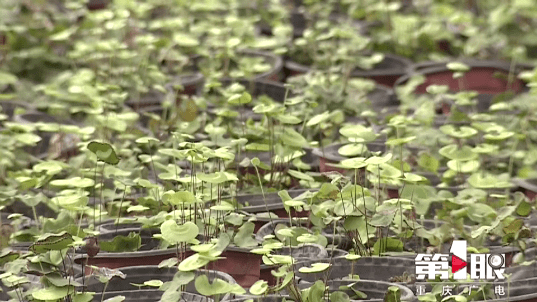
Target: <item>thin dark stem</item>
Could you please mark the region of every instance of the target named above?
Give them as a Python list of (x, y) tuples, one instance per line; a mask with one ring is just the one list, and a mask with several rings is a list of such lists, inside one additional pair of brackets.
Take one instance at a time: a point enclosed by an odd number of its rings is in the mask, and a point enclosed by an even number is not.
[(127, 187), (126, 185), (125, 188), (124, 193), (122, 199), (123, 200), (121, 200), (119, 209), (118, 214), (118, 218), (116, 223), (115, 232), (117, 233), (119, 223), (122, 207), (123, 202), (125, 198)]

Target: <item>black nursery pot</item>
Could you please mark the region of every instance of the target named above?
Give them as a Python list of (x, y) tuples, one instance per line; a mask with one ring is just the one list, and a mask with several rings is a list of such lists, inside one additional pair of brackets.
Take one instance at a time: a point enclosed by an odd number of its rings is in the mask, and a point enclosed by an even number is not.
[(138, 98), (130, 98), (124, 103), (129, 107), (135, 110), (135, 111), (139, 111), (145, 108), (155, 106), (160, 106), (164, 100), (165, 96), (162, 92), (153, 90), (139, 96)]
[[(95, 294), (92, 301), (95, 302), (108, 301), (106, 300), (117, 296), (121, 296), (126, 297), (124, 301), (135, 302), (160, 302), (164, 292), (160, 290), (156, 290), (131, 290), (108, 292)], [(213, 302), (214, 300), (208, 297), (197, 294), (186, 292), (182, 292), (180, 301), (191, 302)]]
[[(239, 78), (233, 80), (248, 80), (248, 81), (265, 80), (274, 81), (279, 82), (283, 75), (282, 73), (283, 67), (283, 61), (281, 57), (270, 52), (247, 49), (243, 49), (236, 52), (237, 56), (248, 57), (254, 57), (263, 58), (264, 62), (270, 65), (271, 69), (265, 72), (256, 75), (249, 78)], [(198, 55), (191, 57), (191, 59), (194, 66), (194, 70), (199, 70), (199, 64), (205, 59), (201, 56)], [(222, 78), (221, 80), (229, 80), (229, 78)]]
[[(328, 226), (322, 230), (322, 234), (327, 240), (329, 245), (333, 245), (342, 250), (349, 250), (352, 246), (352, 242), (348, 236), (337, 233), (334, 236), (334, 231), (332, 226)], [(290, 225), (290, 221), (282, 219), (280, 220), (274, 220), (262, 226), (256, 234), (255, 237), (258, 242), (263, 242), (265, 236), (275, 234), (276, 227), (278, 224), (282, 224), (288, 226)], [(301, 224), (302, 227), (308, 227), (309, 221), (303, 221)], [(295, 221), (292, 225), (296, 225)]]
[(503, 282), (494, 282), (493, 285), (494, 289), (495, 287), (500, 286), (504, 288), (504, 296), (497, 293), (495, 299), (479, 300), (479, 302), (483, 301), (492, 302), (503, 302), (507, 301), (518, 302), (537, 302), (537, 278), (529, 278), (531, 279), (516, 280), (509, 282), (507, 280)]
[(300, 261), (296, 264), (297, 268), (304, 267), (310, 267), (314, 263), (322, 262), (327, 263), (331, 263), (331, 267), (325, 271), (317, 273), (303, 273), (297, 272), (296, 276), (302, 280), (313, 283), (317, 280), (324, 280), (325, 276), (329, 280), (336, 280), (348, 278), (350, 274), (359, 275), (361, 280), (391, 281), (391, 278), (403, 276), (405, 274), (415, 274), (415, 260), (410, 258), (385, 256), (386, 257), (363, 257), (357, 260), (353, 261), (348, 260), (344, 257), (339, 257), (332, 259), (315, 260)]
[[(258, 97), (264, 95), (268, 96), (275, 101), (279, 103), (283, 103), (285, 99), (285, 96), (287, 88), (282, 84), (278, 82), (273, 81), (269, 79), (233, 79), (225, 78), (220, 80), (223, 86), (228, 86), (235, 83), (238, 83), (245, 87), (248, 92), (253, 96)], [(291, 94), (291, 92), (288, 93)]]
[[(335, 171), (345, 174), (345, 170), (339, 168), (333, 167), (329, 164), (337, 164), (341, 161), (348, 158), (340, 155), (338, 151), (342, 146), (347, 145), (342, 143), (337, 143), (335, 144), (324, 147), (324, 149), (319, 148), (313, 149), (313, 154), (319, 158), (319, 169), (321, 173)], [(385, 144), (381, 142), (373, 142), (365, 144), (364, 148), (364, 152), (368, 152), (368, 150), (372, 152), (379, 152), (377, 151), (385, 152), (386, 148)]]
[[(204, 78), (202, 74), (198, 72), (192, 72), (190, 73), (184, 73), (173, 78), (165, 87), (169, 92), (177, 94), (176, 104), (180, 104), (183, 96), (191, 97), (190, 96), (198, 95), (202, 92), (204, 85)], [(161, 106), (163, 101), (165, 100), (165, 95), (162, 91), (152, 90), (137, 97), (131, 96), (124, 104), (137, 111), (139, 111), (149, 107)], [(177, 86), (182, 86), (182, 89), (175, 87)]]
[[(34, 111), (30, 111), (23, 114), (13, 116), (13, 121), (23, 124), (31, 124), (40, 122), (47, 123), (54, 123), (68, 125), (74, 125), (74, 121), (68, 120), (59, 121), (55, 118), (47, 114)], [(27, 152), (41, 159), (45, 159), (48, 155), (51, 141), (54, 137), (56, 133), (38, 131), (36, 132), (42, 139), (35, 146), (24, 148)], [(60, 152), (60, 158), (68, 158), (77, 155), (79, 150), (76, 144), (76, 140), (74, 136), (66, 133), (65, 138), (71, 140), (66, 142), (62, 142), (62, 149)]]
[[(315, 260), (318, 262), (329, 258), (328, 250), (321, 246), (316, 244), (304, 244), (294, 248), (285, 247), (281, 249), (275, 250), (271, 253), (278, 255), (292, 255), (295, 260), (299, 262), (304, 261)], [(260, 279), (267, 281), (270, 286), (273, 286), (277, 284), (277, 280), (272, 274), (271, 272), (278, 269), (279, 265), (260, 265)], [(330, 252), (336, 255), (345, 255), (347, 252), (336, 248), (333, 252), (330, 248)]]
[(1, 109), (0, 113), (8, 116), (8, 120), (12, 120), (14, 116), (15, 110), (17, 108), (21, 108), (26, 110), (27, 111), (33, 108), (29, 105), (29, 104), (16, 101), (6, 100), (0, 100), (0, 105)]
[[(106, 287), (106, 292), (110, 294), (117, 295), (123, 292), (137, 289), (130, 283), (142, 284), (146, 281), (157, 279), (166, 282), (173, 280), (174, 276), (178, 271), (176, 267), (170, 268), (159, 268), (155, 265), (150, 265), (146, 266), (126, 267), (120, 269), (120, 271), (126, 275), (124, 279), (117, 277), (113, 277)], [(92, 292), (101, 293), (105, 290), (105, 284), (101, 282), (94, 276), (88, 276), (82, 283), (82, 278), (79, 278), (78, 282), (84, 285), (85, 290)], [(236, 284), (235, 280), (229, 275), (219, 271), (199, 269), (195, 271), (197, 277), (198, 276), (204, 274), (208, 276), (210, 282), (216, 279), (220, 279), (232, 284)], [(199, 294), (195, 288), (193, 280), (190, 283), (186, 285), (186, 292), (189, 293)], [(226, 301), (233, 297), (231, 294), (227, 294), (220, 298), (221, 300)], [(138, 292), (141, 293), (147, 291), (142, 289)]]
[[(272, 193), (265, 193), (265, 195), (259, 194), (247, 194), (234, 196), (235, 198), (242, 207), (240, 209), (245, 212), (251, 214), (263, 213), (269, 211), (281, 218), (288, 218), (289, 216), (278, 193), (274, 192)], [(302, 189), (298, 189), (294, 190), (288, 190), (289, 195), (294, 198), (308, 191), (312, 191), (314, 190)], [(310, 211), (303, 211), (299, 212), (291, 209), (291, 217), (308, 217)], [(265, 224), (267, 220), (260, 218), (259, 222)]]
[(400, 102), (392, 89), (386, 86), (377, 85), (374, 90), (367, 94), (367, 98), (371, 101), (371, 105), (374, 110), (378, 112), (382, 111), (383, 108), (390, 107), (399, 106)]
[[(236, 80), (227, 78), (225, 79), (221, 79), (220, 81), (224, 87), (228, 86), (234, 83), (240, 84), (254, 97), (266, 96), (279, 103), (283, 103), (285, 100), (286, 92), (286, 88), (283, 84), (269, 80), (262, 79), (248, 80), (242, 79)], [(250, 119), (257, 121), (261, 121), (262, 115), (254, 113), (251, 109), (251, 107), (245, 106), (239, 107), (234, 109), (240, 112), (240, 114), (237, 118), (244, 121)], [(216, 115), (218, 107), (212, 107), (207, 110), (211, 115)], [(291, 96), (291, 92), (289, 90), (289, 96)]]
[[(342, 291), (346, 293), (353, 299), (355, 289), (367, 295), (367, 298), (359, 300), (357, 301), (379, 302), (383, 302), (385, 294), (387, 293), (389, 287), (395, 287), (399, 288), (401, 294), (400, 301), (418, 301), (411, 289), (401, 284), (370, 280), (351, 280), (348, 279), (344, 280), (331, 280), (327, 282), (328, 290), (329, 292), (340, 291), (342, 286), (350, 286), (353, 290), (348, 289)], [(304, 283), (297, 285), (302, 289), (308, 288), (313, 284), (309, 283)]]
[(270, 70), (252, 77), (252, 78), (247, 80), (266, 80), (278, 82), (282, 79), (282, 72), (284, 64), (281, 57), (269, 52), (246, 49), (245, 50), (241, 50), (237, 52), (239, 56), (240, 55), (250, 57), (260, 57), (264, 58), (264, 61), (272, 66)]
[(98, 236), (100, 241), (108, 241), (112, 240), (119, 235), (123, 236), (127, 236), (131, 233), (139, 234), (141, 238), (142, 244), (140, 251), (144, 251), (153, 250), (158, 248), (160, 244), (160, 240), (153, 238), (153, 235), (161, 233), (159, 228), (142, 228), (140, 223), (136, 223), (116, 224), (113, 222), (108, 223), (104, 223), (99, 227), (102, 233)]
[[(378, 84), (388, 87), (393, 87), (397, 80), (408, 72), (408, 69), (411, 65), (411, 61), (403, 57), (391, 54), (384, 54), (384, 60), (379, 63), (369, 70), (356, 69), (351, 73), (351, 77), (362, 78), (367, 78), (373, 80)], [(298, 63), (291, 60), (285, 61), (285, 67), (288, 75), (290, 76), (302, 74), (309, 72), (313, 68)]]

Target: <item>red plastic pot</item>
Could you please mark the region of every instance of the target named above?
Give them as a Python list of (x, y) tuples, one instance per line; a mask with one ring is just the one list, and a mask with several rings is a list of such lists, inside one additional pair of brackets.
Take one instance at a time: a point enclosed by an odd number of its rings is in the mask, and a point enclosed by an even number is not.
[[(259, 280), (260, 276), (261, 255), (250, 253), (249, 250), (235, 247), (228, 247), (220, 256), (226, 258), (209, 263), (206, 268), (227, 273), (233, 277), (242, 287), (249, 287)], [(113, 269), (131, 266), (157, 265), (164, 260), (176, 257), (176, 249), (172, 249), (117, 253), (101, 253), (92, 258), (77, 257), (74, 262), (78, 264), (86, 263), (86, 265), (91, 265), (99, 267), (105, 267)], [(85, 275), (91, 274), (91, 268), (85, 266)], [(185, 258), (195, 253), (189, 250), (184, 255)]]
[(338, 162), (328, 160), (327, 158), (321, 157), (319, 159), (319, 165), (320, 171), (321, 173), (332, 172), (338, 172), (342, 174), (346, 174), (346, 170), (332, 166), (334, 164), (338, 164)]
[(537, 195), (537, 179), (514, 179), (513, 182), (515, 185), (519, 187), (530, 200), (535, 200)]
[[(430, 85), (447, 85), (452, 92), (457, 92), (463, 90), (469, 90), (478, 92), (478, 107), (479, 111), (486, 111), (490, 107), (493, 96), (509, 91), (516, 93), (522, 92), (525, 86), (524, 82), (516, 77), (519, 67), (515, 68), (510, 85), (507, 79), (511, 69), (509, 63), (494, 61), (483, 61), (463, 60), (459, 61), (470, 67), (461, 79), (453, 79), (454, 72), (445, 67), (448, 62), (426, 62), (412, 65), (409, 73), (396, 81), (395, 86), (404, 85), (413, 75), (423, 75), (426, 81), (415, 89), (415, 93), (420, 94), (426, 94), (426, 89)], [(449, 113), (448, 107), (444, 107), (448, 104), (443, 104), (442, 112)], [(502, 74), (502, 77), (498, 77), (497, 74)]]
[[(189, 73), (187, 74), (179, 75), (173, 79), (171, 83), (170, 83), (165, 87), (170, 91), (174, 91), (178, 96), (176, 102), (178, 105), (181, 100), (180, 96), (183, 95), (191, 96), (198, 95), (202, 92), (204, 84), (204, 78), (203, 74), (199, 73)], [(184, 88), (180, 90), (174, 88), (174, 84), (179, 84)]]
[(275, 268), (274, 266), (262, 265), (261, 264), (260, 271), (260, 280), (262, 280), (267, 281), (269, 286), (273, 286), (277, 284), (277, 279), (271, 273)]
[(109, 0), (89, 0), (87, 4), (87, 8), (90, 10), (100, 10), (104, 9), (108, 6)]

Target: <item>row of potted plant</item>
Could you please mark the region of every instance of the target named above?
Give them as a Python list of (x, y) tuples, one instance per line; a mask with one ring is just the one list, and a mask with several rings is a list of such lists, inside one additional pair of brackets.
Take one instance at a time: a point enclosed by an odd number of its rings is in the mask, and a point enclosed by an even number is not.
[[(184, 3), (115, 1), (96, 7), (76, 0), (55, 7), (29, 3), (9, 3), (16, 12), (6, 24), (0, 79), (2, 92), (0, 190), (2, 209), (2, 252), (4, 299), (18, 301), (172, 301), (183, 299), (258, 300), (478, 301), (504, 298), (489, 284), (479, 284), (479, 289), (444, 298), (441, 286), (428, 286), (426, 295), (416, 296), (414, 253), (447, 252), (452, 239), (467, 239), (470, 252), (505, 253), (510, 296), (525, 302), (534, 299), (533, 224), (533, 96), (534, 70), (520, 63), (527, 60), (523, 39), (513, 41), (512, 24), (530, 26), (524, 2), (508, 6), (481, 1), (478, 14), (445, 3), (402, 5), (397, 4), (304, 2), (288, 4), (202, 1)], [(418, 51), (424, 43), (446, 56), (444, 26), (468, 24), (448, 39), (452, 54), (509, 59), (506, 63), (460, 59), (411, 64), (409, 59), (435, 58), (431, 51)], [(282, 16), (299, 16), (308, 22), (301, 34), (295, 21)], [(261, 36), (257, 29), (268, 26), (271, 37)], [(40, 21), (30, 26), (25, 21), (29, 16)], [(511, 42), (505, 51), (493, 44)], [(514, 18), (499, 19), (506, 11)], [(493, 34), (495, 40), (478, 45)]]

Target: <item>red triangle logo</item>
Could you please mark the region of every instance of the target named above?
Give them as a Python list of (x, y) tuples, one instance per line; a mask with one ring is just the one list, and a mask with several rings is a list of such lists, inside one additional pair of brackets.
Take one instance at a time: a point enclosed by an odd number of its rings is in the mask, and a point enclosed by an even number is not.
[(467, 266), (467, 262), (463, 260), (455, 255), (452, 255), (452, 273), (455, 273), (461, 269)]

